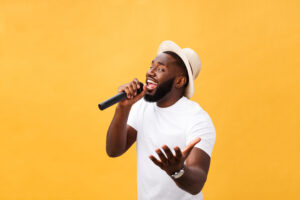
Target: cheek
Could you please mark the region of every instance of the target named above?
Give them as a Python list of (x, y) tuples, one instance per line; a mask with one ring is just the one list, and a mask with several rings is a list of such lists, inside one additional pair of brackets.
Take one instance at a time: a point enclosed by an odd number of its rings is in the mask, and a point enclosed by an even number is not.
[(162, 83), (166, 80), (166, 76), (160, 73), (156, 75), (156, 78), (160, 85)]
[(160, 83), (163, 82), (167, 81), (175, 77), (173, 74), (166, 72), (161, 72), (163, 73), (158, 73), (157, 75), (157, 79)]

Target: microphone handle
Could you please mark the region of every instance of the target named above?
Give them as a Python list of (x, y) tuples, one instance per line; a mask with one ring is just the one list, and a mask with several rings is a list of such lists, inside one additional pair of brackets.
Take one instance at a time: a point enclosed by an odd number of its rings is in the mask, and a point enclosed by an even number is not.
[(125, 99), (126, 99), (126, 94), (124, 91), (114, 96), (103, 102), (99, 104), (98, 105), (99, 109), (102, 110), (103, 110)]
[[(119, 102), (127, 98), (126, 94), (124, 91), (120, 93), (99, 104), (98, 105), (99, 109), (102, 110), (103, 110), (113, 105), (114, 104)], [(141, 93), (143, 89), (143, 83), (140, 82), (139, 85), (140, 83), (140, 87), (137, 91), (137, 94)]]

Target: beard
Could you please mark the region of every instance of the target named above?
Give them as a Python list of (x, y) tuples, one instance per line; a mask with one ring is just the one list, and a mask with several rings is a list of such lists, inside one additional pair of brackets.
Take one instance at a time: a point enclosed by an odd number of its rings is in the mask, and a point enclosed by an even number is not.
[(159, 86), (157, 86), (156, 91), (153, 95), (148, 95), (147, 93), (144, 97), (144, 99), (148, 102), (156, 102), (160, 100), (164, 97), (171, 91), (173, 83), (175, 79), (175, 78), (176, 77), (172, 78), (166, 81)]

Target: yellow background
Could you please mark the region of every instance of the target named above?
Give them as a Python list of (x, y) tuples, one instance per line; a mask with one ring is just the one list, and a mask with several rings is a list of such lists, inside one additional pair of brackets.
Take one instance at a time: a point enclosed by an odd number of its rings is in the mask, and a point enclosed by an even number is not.
[(114, 113), (114, 107), (103, 111), (98, 111), (97, 104), (116, 93), (119, 85), (130, 81), (135, 77), (144, 81), (146, 71), (155, 55), (160, 42), (167, 39), (174, 41), (183, 47), (191, 47), (201, 56), (203, 67), (195, 84), (196, 91), (193, 100), (198, 102), (210, 115), (216, 127), (217, 135), (209, 176), (203, 191), (205, 200), (299, 199), (300, 163), (299, 159), (300, 145), (299, 127), (300, 55), (299, 1), (269, 0), (237, 1), (160, 1), (156, 0), (106, 1), (70, 1), (0, 0), (0, 199), (22, 199), (26, 200), (63, 199), (93, 200), (106, 199), (136, 199), (136, 169), (135, 146), (121, 158), (111, 159), (105, 154), (106, 131)]

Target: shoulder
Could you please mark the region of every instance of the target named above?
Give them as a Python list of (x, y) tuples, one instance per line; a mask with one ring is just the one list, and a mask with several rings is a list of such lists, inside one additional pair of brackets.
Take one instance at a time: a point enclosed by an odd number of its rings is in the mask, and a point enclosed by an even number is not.
[(213, 129), (214, 129), (214, 126), (210, 116), (197, 102), (190, 100), (186, 98), (185, 100), (186, 108), (187, 108), (186, 111), (188, 114), (187, 119), (188, 117), (188, 123), (190, 127), (195, 126), (209, 127)]

